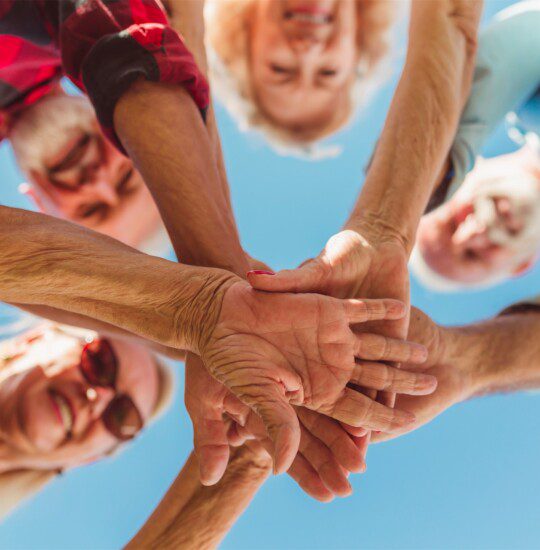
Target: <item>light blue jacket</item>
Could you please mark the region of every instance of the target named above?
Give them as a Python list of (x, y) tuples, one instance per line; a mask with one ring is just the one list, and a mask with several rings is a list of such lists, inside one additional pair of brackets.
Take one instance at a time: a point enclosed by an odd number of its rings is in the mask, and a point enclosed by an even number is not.
[(480, 35), (479, 48), (471, 94), (462, 116), (459, 127), (451, 152), (454, 174), (451, 180), (447, 198), (454, 193), (472, 168), (486, 141), (507, 114), (512, 126), (509, 130), (511, 137), (533, 132), (540, 136), (540, 0), (529, 0), (514, 5), (500, 12)]

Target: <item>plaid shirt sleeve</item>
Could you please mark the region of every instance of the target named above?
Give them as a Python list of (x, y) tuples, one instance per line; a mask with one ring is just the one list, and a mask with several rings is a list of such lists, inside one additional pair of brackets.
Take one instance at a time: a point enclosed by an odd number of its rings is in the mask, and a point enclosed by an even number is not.
[(32, 2), (20, 2), (16, 0), (0, 0), (0, 140), (6, 136), (12, 123), (18, 114), (55, 88), (62, 75), (61, 60), (44, 23), (38, 6)]
[[(165, 10), (159, 0), (60, 0), (53, 3), (58, 11), (58, 34), (63, 66), (67, 76), (81, 89), (87, 93), (94, 106), (99, 121), (106, 135), (122, 150), (122, 146), (114, 131), (113, 116), (115, 105), (122, 95), (135, 80), (141, 77), (154, 81), (181, 85), (189, 92), (204, 118), (209, 104), (209, 86), (180, 35), (169, 26)], [(44, 2), (44, 10), (52, 3)]]

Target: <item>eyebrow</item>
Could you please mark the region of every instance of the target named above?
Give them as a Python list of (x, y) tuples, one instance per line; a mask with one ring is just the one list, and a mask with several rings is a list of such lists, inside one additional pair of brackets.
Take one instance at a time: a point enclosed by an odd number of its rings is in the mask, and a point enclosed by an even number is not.
[(68, 169), (72, 167), (76, 164), (79, 155), (81, 151), (87, 146), (90, 141), (92, 136), (89, 134), (85, 133), (74, 145), (66, 154), (63, 159), (58, 162), (52, 167), (48, 169), (49, 174), (54, 174)]

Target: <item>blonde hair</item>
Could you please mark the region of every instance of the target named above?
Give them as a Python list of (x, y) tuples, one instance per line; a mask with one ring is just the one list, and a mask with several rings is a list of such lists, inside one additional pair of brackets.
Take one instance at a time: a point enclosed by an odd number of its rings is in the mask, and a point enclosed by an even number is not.
[[(0, 473), (0, 523), (12, 512), (26, 501), (30, 499), (38, 493), (59, 474), (56, 470), (18, 470)], [(160, 381), (159, 392), (153, 412), (147, 427), (161, 417), (171, 404), (174, 398), (176, 382), (172, 363), (160, 356), (154, 355)], [(118, 446), (116, 451), (112, 453), (113, 457), (125, 448), (125, 444)], [(8, 361), (2, 361), (0, 365), (0, 372), (5, 366)]]
[(356, 0), (357, 10), (362, 16), (358, 18), (357, 43), (359, 58), (354, 78), (349, 91), (349, 104), (344, 117), (330, 120), (321, 126), (310, 131), (287, 129), (276, 124), (260, 107), (251, 82), (249, 64), (249, 26), (256, 0), (209, 0), (206, 11), (207, 31), (207, 48), (212, 88), (218, 100), (223, 103), (242, 131), (255, 130), (264, 134), (270, 145), (280, 153), (310, 158), (334, 156), (340, 151), (336, 148), (324, 151), (317, 148), (317, 142), (327, 137), (348, 124), (356, 112), (366, 105), (375, 90), (379, 88), (390, 73), (388, 59), (392, 25), (401, 11), (403, 3), (392, 0)]

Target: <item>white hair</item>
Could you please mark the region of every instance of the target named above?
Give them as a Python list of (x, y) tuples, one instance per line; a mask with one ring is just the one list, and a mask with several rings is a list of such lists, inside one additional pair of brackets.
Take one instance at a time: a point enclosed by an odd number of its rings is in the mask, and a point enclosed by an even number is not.
[(471, 283), (460, 282), (446, 277), (436, 271), (428, 265), (419, 249), (417, 244), (413, 249), (409, 262), (409, 268), (411, 272), (420, 283), (421, 285), (430, 290), (441, 293), (452, 293), (481, 290), (500, 283), (509, 277), (508, 273), (504, 274), (500, 273), (488, 279), (478, 282)]
[(66, 142), (71, 131), (79, 127), (91, 128), (95, 121), (95, 113), (88, 99), (82, 96), (67, 95), (64, 91), (48, 95), (26, 109), (16, 121), (8, 134), (19, 168), (28, 176), (33, 170), (42, 173), (44, 169), (43, 159), (54, 156)]

